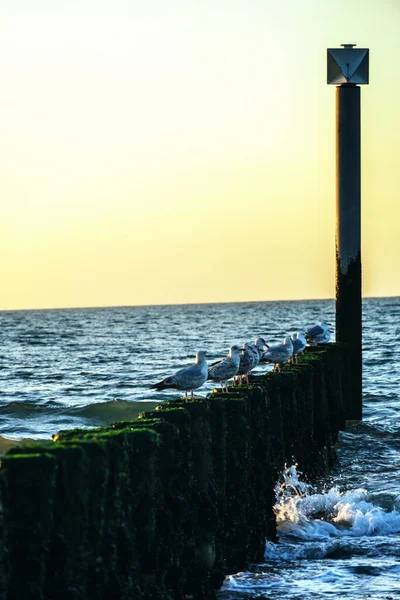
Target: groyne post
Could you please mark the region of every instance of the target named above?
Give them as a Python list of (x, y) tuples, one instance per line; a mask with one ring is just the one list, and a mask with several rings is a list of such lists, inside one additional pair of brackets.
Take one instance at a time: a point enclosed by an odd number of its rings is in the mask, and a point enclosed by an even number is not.
[(346, 345), (332, 343), (308, 348), (294, 365), (285, 365), (280, 373), (271, 372), (250, 376), (250, 383), (230, 390), (228, 394), (216, 389), (206, 397), (186, 402), (181, 398), (165, 401), (149, 413), (142, 413), (137, 420), (118, 422), (106, 427), (61, 431), (50, 440), (15, 446), (0, 458), (0, 600), (133, 600), (215, 600), (226, 575), (247, 569), (249, 564), (263, 560), (266, 539), (276, 539), (275, 504), (275, 486), (285, 465), (297, 462), (307, 480), (323, 475), (335, 459), (335, 445), (340, 430), (345, 428), (343, 407), (349, 403), (350, 348)]
[(336, 91), (336, 340), (349, 345), (351, 352), (352, 393), (349, 395), (350, 405), (346, 407), (346, 418), (350, 420), (362, 420), (362, 284), (361, 261), (361, 139), (360, 116), (360, 88), (358, 84), (367, 84), (369, 79), (369, 49), (354, 49), (354, 44), (343, 44), (341, 49), (328, 49), (328, 84), (337, 86)]

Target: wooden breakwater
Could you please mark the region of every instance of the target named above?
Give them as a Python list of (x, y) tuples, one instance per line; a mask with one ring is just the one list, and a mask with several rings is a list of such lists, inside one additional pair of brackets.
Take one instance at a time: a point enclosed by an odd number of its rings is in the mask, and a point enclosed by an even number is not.
[(206, 398), (186, 403), (179, 401), (167, 402), (151, 413), (145, 413), (136, 421), (120, 422), (104, 428), (59, 432), (54, 441), (11, 448), (0, 460), (0, 596), (1, 600), (162, 600), (214, 598), (226, 575), (244, 569), (248, 564), (263, 558), (265, 538), (274, 539), (274, 486), (285, 462), (297, 461), (301, 470), (312, 477), (323, 473), (334, 460), (334, 446), (339, 430), (345, 427), (345, 408), (349, 393), (349, 358), (347, 348), (330, 343), (323, 348), (309, 349), (298, 366), (286, 367), (280, 372), (250, 378), (250, 385), (232, 389), (229, 394), (214, 392)]

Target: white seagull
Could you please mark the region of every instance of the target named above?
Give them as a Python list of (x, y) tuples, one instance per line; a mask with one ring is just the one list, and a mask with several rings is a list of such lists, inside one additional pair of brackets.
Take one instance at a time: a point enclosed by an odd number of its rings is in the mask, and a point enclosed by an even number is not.
[(255, 345), (257, 349), (259, 356), (259, 360), (261, 360), (263, 356), (266, 349), (270, 349), (268, 345), (262, 337), (258, 337), (255, 341)]
[(264, 353), (262, 361), (272, 363), (274, 364), (274, 371), (280, 372), (280, 365), (288, 361), (292, 355), (293, 351), (293, 346), (292, 339), (288, 336), (284, 338), (283, 343), (269, 347), (269, 349)]
[(300, 332), (291, 334), (291, 337), (293, 345), (293, 354), (292, 361), (295, 357), (295, 363), (298, 364), (298, 355), (303, 352), (307, 344), (307, 342), (304, 331), (300, 331)]
[(239, 383), (241, 382), (245, 382), (249, 383), (249, 379), (248, 376), (251, 371), (259, 361), (259, 355), (257, 347), (252, 343), (249, 342), (244, 344), (242, 353), (240, 357), (240, 361), (239, 368), (235, 377)]
[(219, 381), (223, 390), (228, 392), (227, 380), (235, 376), (239, 370), (240, 360), (242, 349), (237, 344), (230, 347), (228, 356), (224, 359), (211, 366), (208, 372), (208, 379), (215, 381)]
[(187, 402), (187, 391), (191, 392), (191, 398), (193, 398), (193, 390), (202, 386), (206, 381), (208, 377), (208, 365), (206, 359), (206, 351), (199, 351), (196, 355), (196, 363), (187, 367), (181, 368), (172, 375), (165, 378), (159, 382), (150, 386), (150, 389), (155, 389), (159, 391), (169, 389), (183, 390), (185, 399)]
[(320, 323), (309, 328), (305, 332), (305, 336), (308, 342), (312, 345), (316, 345), (320, 343), (327, 343), (330, 339), (330, 332), (329, 328), (330, 324), (325, 322), (320, 322)]

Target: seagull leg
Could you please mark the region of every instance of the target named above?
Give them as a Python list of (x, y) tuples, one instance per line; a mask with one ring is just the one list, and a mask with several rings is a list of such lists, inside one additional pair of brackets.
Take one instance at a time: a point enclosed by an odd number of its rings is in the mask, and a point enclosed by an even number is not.
[(192, 400), (194, 398), (193, 391), (194, 390), (190, 390)]
[(187, 401), (187, 390), (184, 391), (184, 397), (186, 403)]

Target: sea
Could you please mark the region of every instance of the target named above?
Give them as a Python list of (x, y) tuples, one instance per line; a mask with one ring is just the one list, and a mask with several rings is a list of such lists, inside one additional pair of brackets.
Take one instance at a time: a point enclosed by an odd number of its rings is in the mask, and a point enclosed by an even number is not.
[[(193, 361), (197, 350), (206, 350), (209, 363), (226, 356), (230, 346), (263, 337), (268, 344), (281, 342), (286, 335), (324, 320), (335, 325), (334, 300), (295, 301), (14, 311), (0, 311), (0, 452), (24, 440), (50, 439), (58, 431), (77, 427), (89, 428), (131, 418), (169, 399), (179, 396), (180, 392), (151, 390), (148, 386)], [(312, 484), (304, 479), (301, 464), (287, 464), (276, 483), (277, 542), (266, 541), (264, 560), (242, 572), (228, 575), (218, 595), (220, 600), (278, 599), (295, 600), (324, 599), (358, 599), (391, 600), (400, 597), (400, 357), (397, 344), (400, 334), (400, 298), (365, 298), (363, 302), (363, 421), (348, 423), (339, 436), (336, 465), (325, 478)], [(206, 396), (216, 385), (210, 382), (195, 392), (197, 396)], [(255, 374), (271, 369), (270, 364), (256, 367)]]

